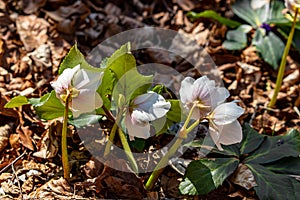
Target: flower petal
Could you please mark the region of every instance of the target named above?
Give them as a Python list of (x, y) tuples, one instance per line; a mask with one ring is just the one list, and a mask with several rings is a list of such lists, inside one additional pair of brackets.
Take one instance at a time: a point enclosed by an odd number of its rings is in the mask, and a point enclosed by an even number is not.
[(194, 79), (190, 77), (186, 77), (181, 83), (181, 86), (179, 91), (180, 97), (181, 102), (184, 104), (190, 103), (193, 102), (192, 96), (194, 88), (194, 85), (195, 79)]
[(78, 96), (72, 99), (72, 107), (71, 105), (72, 112), (74, 117), (78, 117), (79, 115), (83, 113), (87, 113), (93, 111), (97, 108), (101, 107), (103, 103), (103, 102), (99, 94), (93, 90), (83, 89), (84, 90), (80, 90), (80, 92)]
[(216, 145), (219, 150), (222, 151), (223, 151), (223, 149), (219, 141), (220, 133), (219, 134), (218, 130), (215, 129), (210, 126), (209, 128), (209, 132), (211, 137), (213, 141)]
[(80, 65), (78, 65), (73, 68), (69, 68), (65, 69), (61, 75), (60, 75), (56, 81), (50, 82), (51, 85), (54, 89), (57, 95), (64, 93), (64, 90), (68, 89), (71, 85), (71, 82), (74, 75), (79, 69), (80, 71)]
[(140, 117), (140, 120), (148, 120), (148, 122), (163, 117), (169, 110), (171, 106), (170, 102), (166, 102), (164, 98), (160, 95), (154, 92), (148, 92), (148, 93), (141, 95), (137, 96), (133, 101), (133, 110), (134, 110), (132, 114), (134, 115), (134, 111), (139, 111), (139, 115), (133, 116), (131, 116), (138, 120)]
[(230, 102), (228, 103), (224, 103), (216, 107), (214, 111), (213, 110), (213, 115), (212, 119), (215, 124), (218, 125), (223, 125), (231, 123), (244, 113), (244, 109), (240, 107), (235, 103), (234, 102)]
[(236, 143), (238, 143), (242, 141), (242, 129), (240, 123), (236, 120), (231, 123), (223, 126), (224, 127), (218, 127), (220, 128), (219, 130), (221, 133), (219, 138), (219, 142), (222, 144), (226, 145), (230, 145)]
[(74, 87), (79, 90), (84, 89), (90, 89), (96, 91), (99, 86), (102, 80), (103, 72), (91, 71), (92, 70), (82, 69), (75, 74), (73, 79), (72, 81), (73, 87)]
[(128, 132), (128, 135), (131, 136), (130, 139), (131, 140), (135, 139), (133, 137), (143, 138), (146, 139), (150, 137), (150, 124), (147, 123), (147, 124), (143, 126), (135, 124), (132, 123), (132, 119), (131, 118), (130, 113), (126, 113), (125, 118), (125, 125)]

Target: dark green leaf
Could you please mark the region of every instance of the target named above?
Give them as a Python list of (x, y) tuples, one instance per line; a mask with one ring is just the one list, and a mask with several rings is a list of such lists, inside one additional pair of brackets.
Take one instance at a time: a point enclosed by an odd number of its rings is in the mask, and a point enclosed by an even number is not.
[(38, 99), (30, 99), (28, 100), (32, 103), (34, 102), (33, 106), (36, 111), (37, 115), (41, 118), (47, 120), (49, 120), (63, 116), (65, 108), (64, 107), (60, 101), (56, 96), (55, 91), (52, 91), (52, 92), (45, 95), (40, 98), (38, 102)]
[(300, 153), (299, 148), (299, 142), (300, 138), (299, 136), (299, 132), (295, 130), (292, 130), (285, 135), (283, 136), (266, 136), (266, 137), (265, 141), (261, 144), (261, 147), (253, 152), (245, 161), (247, 163), (258, 163), (262, 164), (269, 163), (279, 160), (285, 157), (298, 157)]
[(272, 32), (268, 32), (270, 33), (264, 37), (263, 38), (261, 42), (262, 43), (257, 43), (256, 46), (257, 51), (260, 53), (261, 57), (275, 69), (277, 69), (283, 53), (285, 46), (281, 39)]
[(253, 28), (250, 26), (246, 25), (242, 25), (237, 29), (228, 31), (226, 35), (226, 39), (223, 44), (224, 48), (228, 49), (229, 50), (238, 50), (242, 49), (247, 46), (247, 36), (246, 34)]
[(212, 10), (207, 10), (200, 13), (196, 13), (191, 11), (187, 13), (187, 16), (191, 18), (193, 20), (195, 20), (202, 17), (214, 19), (215, 20), (222, 24), (223, 24), (229, 27), (230, 28), (235, 28), (239, 26), (240, 24), (239, 22), (232, 20), (229, 19), (221, 16), (219, 14)]
[(248, 23), (252, 26), (254, 27), (258, 26), (262, 24), (260, 17), (256, 11), (251, 8), (250, 1), (248, 0), (238, 0), (232, 7), (233, 12), (239, 17)]
[(216, 188), (223, 184), (223, 183), (227, 177), (231, 175), (236, 169), (238, 165), (239, 161), (237, 158), (231, 157), (227, 157), (229, 158), (225, 158), (205, 159), (201, 159), (200, 162), (210, 169), (210, 170), (214, 184)]
[(253, 164), (247, 164), (248, 168), (249, 167), (253, 174), (258, 185), (258, 186), (254, 187), (256, 193), (261, 200), (276, 199), (286, 199), (291, 200), (295, 199), (295, 200), (299, 199), (299, 191), (300, 183), (293, 178), (286, 175), (278, 174), (274, 173), (270, 171), (266, 168), (258, 164), (257, 164), (251, 163)]
[[(188, 189), (184, 189), (181, 184), (181, 190), (182, 188), (181, 193), (184, 194), (191, 194), (195, 193), (194, 188), (196, 188), (197, 194), (206, 194), (215, 189), (216, 189), (215, 185), (214, 184), (210, 170), (210, 169), (203, 164), (199, 161), (192, 161), (189, 165), (186, 171), (185, 177), (187, 177), (191, 182), (194, 186), (189, 185)], [(188, 185), (188, 182), (185, 182), (184, 185)]]
[(28, 99), (26, 97), (22, 96), (17, 96), (13, 98), (10, 101), (4, 105), (4, 108), (13, 108), (21, 106), (28, 104), (29, 104)]
[(263, 166), (270, 170), (277, 173), (287, 174), (296, 175), (300, 175), (300, 158), (298, 157), (287, 157), (272, 163), (268, 163)]
[(265, 136), (261, 134), (260, 134), (255, 130), (252, 128), (251, 128), (249, 124), (244, 124), (243, 127), (243, 140), (241, 143), (241, 145), (240, 150), (241, 154), (248, 154), (257, 149), (261, 144), (264, 140)]
[(71, 120), (69, 120), (69, 123), (77, 127), (78, 128), (83, 127), (97, 123), (102, 117), (103, 116), (92, 114), (84, 114), (80, 115), (78, 118)]
[(72, 68), (78, 65), (79, 64), (82, 69), (86, 69), (98, 71), (99, 71), (103, 70), (99, 68), (96, 68), (88, 64), (83, 55), (79, 50), (78, 51), (77, 45), (76, 43), (70, 50), (63, 60), (59, 68), (59, 69), (58, 73), (60, 74), (67, 68)]
[(136, 149), (137, 151), (142, 152), (144, 150), (145, 144), (145, 140), (140, 138), (135, 138), (135, 140), (129, 142), (130, 146)]
[(214, 159), (203, 159), (196, 161), (192, 161), (189, 165), (186, 171), (185, 177), (186, 177), (192, 182), (196, 189), (199, 194), (206, 194), (218, 187), (224, 182), (226, 178), (232, 174), (234, 172), (238, 165), (238, 160), (235, 158), (218, 158)]
[[(278, 27), (278, 31), (287, 39), (291, 29), (291, 22), (287, 23), (289, 24), (281, 24), (277, 25)], [(293, 39), (293, 45), (299, 52), (300, 50), (300, 24), (299, 26), (295, 28), (295, 31)]]

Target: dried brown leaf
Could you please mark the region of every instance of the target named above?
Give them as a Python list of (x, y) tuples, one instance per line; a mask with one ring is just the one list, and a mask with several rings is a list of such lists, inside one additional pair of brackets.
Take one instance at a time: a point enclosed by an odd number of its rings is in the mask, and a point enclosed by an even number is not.
[(12, 125), (7, 124), (5, 125), (0, 127), (0, 152), (4, 149), (5, 149), (8, 144), (9, 136), (9, 135), (11, 131)]

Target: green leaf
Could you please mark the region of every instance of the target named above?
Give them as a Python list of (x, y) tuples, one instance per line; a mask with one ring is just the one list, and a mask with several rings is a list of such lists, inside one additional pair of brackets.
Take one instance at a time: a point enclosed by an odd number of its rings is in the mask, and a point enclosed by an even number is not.
[[(122, 94), (125, 98), (126, 102), (129, 102), (137, 96), (146, 93), (151, 85), (152, 84), (153, 76), (144, 76), (139, 73), (136, 69), (137, 68), (134, 68), (129, 71), (128, 71), (120, 78), (116, 84), (113, 93), (114, 100), (119, 98), (119, 94)], [(125, 66), (126, 64), (126, 60), (124, 60)]]
[(261, 42), (256, 44), (256, 48), (259, 53), (260, 53), (261, 57), (275, 69), (277, 69), (283, 53), (285, 46), (281, 39), (272, 32), (268, 32), (270, 33), (264, 37), (263, 37)]
[(183, 112), (181, 108), (180, 100), (166, 100), (171, 103), (171, 108), (169, 110), (167, 114), (167, 118), (172, 121), (175, 122), (181, 122), (183, 119)]
[(240, 143), (242, 144), (240, 148), (240, 149), (241, 154), (248, 154), (252, 152), (261, 146), (261, 145), (264, 140), (265, 136), (261, 134), (260, 134), (255, 130), (252, 128), (251, 128), (249, 124), (244, 124), (243, 127), (243, 141)]
[(83, 55), (79, 50), (78, 51), (77, 45), (76, 43), (70, 50), (63, 60), (59, 68), (59, 69), (58, 73), (60, 74), (67, 68), (72, 68), (78, 65), (79, 64), (82, 69), (86, 69), (91, 70), (100, 71), (103, 69), (97, 68), (96, 68), (88, 64)]
[(285, 157), (298, 157), (300, 153), (299, 148), (300, 143), (299, 142), (300, 139), (299, 132), (295, 130), (292, 130), (285, 135), (283, 136), (266, 136), (266, 137), (265, 141), (261, 144), (261, 147), (253, 152), (245, 161), (247, 163), (258, 163), (262, 164), (269, 163), (279, 160)]
[(28, 104), (29, 104), (28, 99), (24, 96), (17, 96), (13, 98), (10, 101), (4, 105), (4, 108), (13, 108), (21, 106)]
[(135, 140), (131, 141), (129, 141), (130, 146), (136, 149), (137, 151), (142, 152), (144, 150), (145, 144), (145, 140), (140, 138), (135, 138)]
[(286, 175), (278, 174), (272, 172), (266, 168), (258, 164), (257, 164), (251, 163), (253, 164), (247, 164), (247, 166), (252, 172), (258, 185), (258, 186), (254, 187), (256, 193), (261, 200), (268, 199), (286, 199), (291, 200), (295, 199), (295, 200), (299, 199), (299, 191), (300, 183), (293, 178)]
[[(284, 17), (282, 12), (285, 7), (284, 3), (280, 1), (271, 1), (270, 9), (268, 17), (269, 19), (276, 20), (282, 19)], [(268, 21), (267, 22), (268, 24)]]
[(220, 155), (228, 156), (232, 156), (239, 157), (240, 155), (239, 145), (237, 144), (233, 144), (231, 145), (222, 145), (222, 146), (224, 150), (222, 151), (218, 150), (217, 148), (213, 148), (211, 152), (210, 152), (211, 154), (216, 153)]
[(226, 39), (223, 43), (224, 48), (228, 49), (229, 50), (238, 50), (242, 49), (247, 46), (247, 34), (252, 28), (251, 26), (247, 25), (242, 25), (237, 29), (228, 31), (226, 35)]
[(38, 116), (43, 119), (48, 120), (49, 120), (63, 116), (63, 115), (65, 108), (60, 101), (56, 96), (55, 91), (51, 91), (53, 92), (46, 94), (40, 98), (36, 99), (29, 99), (29, 101), (34, 107)]
[(78, 118), (70, 120), (69, 119), (69, 123), (77, 127), (78, 128), (84, 127), (90, 125), (97, 123), (102, 117), (103, 116), (92, 114), (84, 114), (80, 115)]
[[(197, 194), (206, 194), (215, 189), (216, 189), (215, 185), (214, 184), (210, 170), (210, 169), (203, 164), (199, 161), (192, 161), (189, 165), (186, 171), (185, 178), (188, 178), (193, 185), (194, 186), (189, 185), (189, 187), (185, 189), (181, 186), (179, 187), (182, 194), (191, 194), (195, 193), (195, 189), (193, 188), (196, 188)], [(184, 185), (188, 185), (185, 181)]]
[(114, 99), (118, 99), (119, 95), (120, 94), (124, 95), (127, 101), (129, 101), (138, 95), (145, 93), (149, 88), (152, 83), (153, 77), (151, 76), (144, 76), (139, 73), (136, 68), (136, 61), (134, 57), (130, 52), (130, 43), (126, 43), (125, 45), (121, 46), (118, 50), (114, 52), (112, 56), (107, 59), (107, 68), (113, 72), (117, 82), (115, 86), (113, 95)]
[[(103, 78), (102, 76), (102, 81), (97, 91), (101, 97), (103, 101), (103, 106), (107, 109), (109, 110), (111, 107), (111, 97), (112, 93), (116, 80), (114, 73), (108, 68), (107, 67), (104, 71)], [(96, 111), (98, 115), (99, 113), (99, 109)]]
[(286, 174), (296, 175), (300, 175), (300, 158), (298, 157), (287, 157), (282, 159), (281, 159), (273, 163), (269, 163), (264, 165), (263, 166), (272, 171), (277, 173)]
[(199, 194), (195, 186), (188, 178), (184, 178), (183, 182), (182, 180), (181, 183), (179, 185), (179, 189), (181, 193), (181, 194), (186, 195), (199, 195)]
[(223, 183), (226, 179), (228, 177), (235, 171), (238, 166), (239, 161), (237, 158), (233, 157), (229, 157), (227, 158), (223, 158), (207, 159), (203, 159), (199, 161), (211, 170), (209, 171), (211, 172), (213, 181), (216, 188), (223, 184)]
[[(238, 165), (238, 159), (231, 157), (227, 158), (206, 159), (202, 159), (197, 161), (192, 161), (189, 165), (186, 171), (185, 177), (188, 178), (195, 187), (199, 195), (200, 194), (206, 194), (215, 189), (221, 185), (222, 185), (226, 178), (232, 174), (234, 172)], [(183, 192), (187, 192), (189, 193), (193, 191), (181, 191), (183, 194)]]
[(256, 11), (251, 8), (250, 1), (248, 0), (238, 0), (232, 7), (233, 12), (239, 17), (248, 23), (252, 26), (254, 27), (258, 26), (262, 24), (260, 17)]
[(200, 13), (196, 13), (191, 11), (187, 13), (187, 17), (189, 17), (193, 20), (195, 20), (202, 17), (214, 19), (215, 20), (222, 24), (226, 25), (227, 27), (234, 28), (238, 27), (240, 24), (239, 22), (232, 20), (229, 19), (221, 16), (219, 14), (212, 10), (207, 10)]

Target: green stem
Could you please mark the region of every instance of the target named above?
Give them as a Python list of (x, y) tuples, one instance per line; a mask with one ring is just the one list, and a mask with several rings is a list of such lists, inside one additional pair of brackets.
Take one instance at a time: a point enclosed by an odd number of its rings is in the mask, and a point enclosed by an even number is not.
[(191, 126), (187, 128), (187, 126), (189, 122), (193, 111), (196, 106), (195, 103), (194, 105), (191, 109), (187, 118), (184, 124), (179, 133), (179, 136), (169, 150), (163, 157), (157, 165), (152, 173), (149, 178), (145, 185), (145, 188), (149, 191), (151, 191), (160, 175), (163, 171), (164, 168), (167, 164), (171, 156), (173, 156), (177, 150), (181, 145), (184, 139), (187, 138), (188, 133), (190, 132), (199, 124), (200, 120), (195, 121)]
[(109, 137), (109, 141), (107, 141), (107, 142), (104, 153), (104, 157), (105, 157), (110, 153), (111, 147), (112, 146), (116, 131), (118, 127), (117, 123), (115, 122), (111, 130)]
[(274, 107), (275, 103), (276, 105), (277, 97), (281, 87), (284, 74), (285, 70), (286, 63), (286, 59), (288, 55), (292, 42), (293, 37), (295, 30), (295, 25), (297, 20), (297, 16), (299, 11), (299, 9), (296, 9), (290, 33), (283, 53), (279, 69), (277, 77), (276, 84), (275, 88), (274, 93), (268, 106), (269, 107)]
[(71, 98), (71, 96), (72, 95), (68, 94), (66, 99), (64, 115), (63, 119), (62, 136), (61, 142), (62, 154), (62, 162), (64, 174), (64, 178), (68, 181), (70, 180), (70, 171), (68, 158), (67, 143), (67, 130), (68, 118), (69, 106), (69, 102)]
[(127, 141), (127, 139), (124, 133), (121, 129), (122, 128), (118, 128), (118, 133), (121, 140), (122, 145), (125, 151), (126, 155), (130, 162), (131, 166), (133, 170), (133, 171), (137, 173), (138, 171), (138, 167), (136, 162), (132, 153), (129, 145)]
[(123, 114), (122, 112), (119, 112), (115, 120), (114, 124), (112, 128), (109, 136), (109, 140), (106, 145), (104, 153), (104, 157), (105, 157), (110, 153), (111, 147), (113, 143), (114, 137), (115, 139), (115, 134), (118, 127), (120, 121)]

